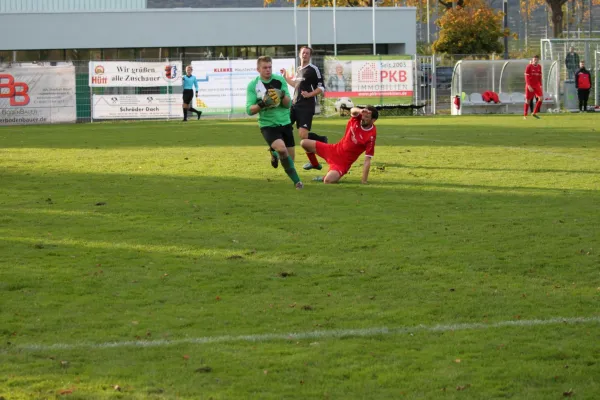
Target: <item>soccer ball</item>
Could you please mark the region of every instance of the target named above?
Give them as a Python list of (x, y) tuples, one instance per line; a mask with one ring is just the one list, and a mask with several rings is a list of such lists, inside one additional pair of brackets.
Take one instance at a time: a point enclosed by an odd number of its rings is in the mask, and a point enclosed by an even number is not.
[(347, 97), (342, 97), (335, 101), (334, 105), (336, 112), (340, 112), (344, 108), (350, 109), (350, 108), (354, 107), (354, 105), (351, 99)]

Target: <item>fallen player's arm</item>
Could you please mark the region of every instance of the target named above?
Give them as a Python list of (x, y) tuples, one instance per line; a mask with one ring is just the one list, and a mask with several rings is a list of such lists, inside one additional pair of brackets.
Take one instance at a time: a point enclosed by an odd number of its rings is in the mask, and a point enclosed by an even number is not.
[(370, 169), (371, 163), (371, 158), (373, 158), (369, 156), (365, 156), (365, 160), (364, 161), (362, 177), (361, 182), (362, 184), (366, 184), (368, 181), (368, 177)]
[(361, 114), (362, 109), (357, 107), (352, 107), (350, 111), (352, 117), (355, 117)]

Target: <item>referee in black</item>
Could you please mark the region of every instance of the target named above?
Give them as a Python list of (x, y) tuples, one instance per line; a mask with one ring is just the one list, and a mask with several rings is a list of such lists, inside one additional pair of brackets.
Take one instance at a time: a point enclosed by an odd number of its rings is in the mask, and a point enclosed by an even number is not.
[[(305, 46), (300, 49), (300, 60), (301, 64), (296, 73), (295, 77), (291, 80), (287, 75), (287, 71), (284, 69), (279, 70), (290, 86), (294, 86), (295, 90), (293, 98), (293, 103), (290, 110), (290, 115), (292, 124), (296, 124), (300, 138), (303, 139), (310, 139), (327, 143), (327, 136), (321, 136), (311, 132), (312, 122), (317, 102), (317, 96), (325, 91), (322, 75), (318, 67), (311, 63), (311, 59), (313, 51), (310, 47)], [(321, 170), (323, 166), (318, 162), (315, 153), (306, 153), (310, 162), (304, 165), (304, 170), (309, 170), (313, 168)], [(277, 166), (272, 158), (271, 162), (273, 166)]]
[(190, 106), (194, 96), (194, 88), (196, 93), (196, 98), (198, 95), (198, 82), (196, 77), (192, 73), (192, 67), (187, 65), (186, 70), (186, 74), (182, 77), (183, 89), (183, 122), (187, 121), (188, 110), (189, 110), (197, 114), (198, 121), (203, 113)]

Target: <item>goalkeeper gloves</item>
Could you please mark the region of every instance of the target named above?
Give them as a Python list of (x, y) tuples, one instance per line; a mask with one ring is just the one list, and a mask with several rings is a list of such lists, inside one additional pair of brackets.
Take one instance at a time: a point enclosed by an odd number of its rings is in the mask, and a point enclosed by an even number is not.
[(260, 108), (274, 108), (280, 105), (283, 92), (278, 89), (268, 89), (266, 94), (264, 95), (262, 99), (257, 102)]

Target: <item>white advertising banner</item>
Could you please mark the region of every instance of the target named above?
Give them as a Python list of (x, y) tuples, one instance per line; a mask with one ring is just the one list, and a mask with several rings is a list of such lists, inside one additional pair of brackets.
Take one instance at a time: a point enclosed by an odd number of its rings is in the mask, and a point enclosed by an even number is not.
[(151, 95), (93, 95), (92, 100), (92, 115), (93, 119), (157, 119), (182, 118), (182, 105), (181, 94), (153, 94)]
[[(232, 60), (192, 61), (193, 73), (198, 80), (199, 88), (199, 95), (196, 100), (196, 108), (201, 110), (207, 114), (245, 114), (247, 86), (252, 79), (258, 76), (256, 59), (251, 60)], [(280, 69), (286, 69), (288, 76), (294, 76), (294, 58), (272, 60), (273, 74), (280, 74)], [(289, 87), (291, 95), (294, 88)]]
[(71, 123), (76, 121), (76, 106), (75, 69), (73, 65), (49, 65), (41, 64), (26, 64), (14, 65), (4, 68), (0, 68), (0, 125), (14, 125), (64, 123)]
[(155, 62), (103, 61), (93, 61), (89, 63), (89, 87), (150, 87), (173, 86), (180, 86), (182, 82), (182, 61), (166, 62)]
[(341, 57), (326, 57), (325, 62), (325, 74), (326, 90), (325, 97), (336, 98), (346, 97), (351, 98), (377, 98), (377, 97), (390, 99), (394, 98), (396, 102), (402, 98), (412, 100), (413, 92), (413, 63), (410, 56), (343, 56)]

